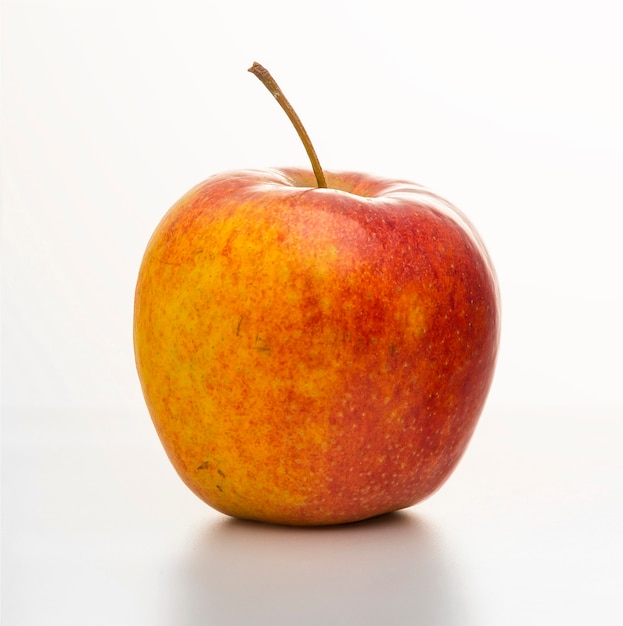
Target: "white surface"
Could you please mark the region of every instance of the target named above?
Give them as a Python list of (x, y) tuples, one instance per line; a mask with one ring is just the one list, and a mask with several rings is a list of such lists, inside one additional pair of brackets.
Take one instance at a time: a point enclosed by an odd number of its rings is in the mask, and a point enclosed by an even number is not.
[(623, 528), (623, 416), (621, 411), (587, 413), (575, 410), (508, 410), (493, 407), (486, 412), (471, 446), (456, 473), (436, 495), (405, 512), (360, 524), (326, 529), (293, 529), (233, 521), (211, 510), (187, 490), (169, 466), (145, 414), (97, 414), (86, 412), (13, 412), (5, 416), (3, 460), (3, 626), (73, 624), (147, 626), (225, 625), (411, 624), (473, 626), (577, 624), (617, 625), (622, 623)]
[[(414, 2), (405, 16), (403, 2), (376, 3), (322, 0), (293, 11), (291, 0), (248, 2), (3, 0), (2, 9), (2, 626), (97, 624), (414, 624), (506, 625), (521, 624), (620, 624), (622, 576), (623, 312), (621, 223), (623, 212), (623, 39), (620, 34), (623, 6), (620, 2)], [(133, 364), (131, 323), (134, 282), (146, 241), (166, 209), (190, 187), (214, 172), (241, 167), (306, 164), (306, 156), (282, 112), (246, 68), (256, 59), (272, 71), (301, 114), (325, 168), (360, 170), (422, 182), (458, 205), (476, 223), (495, 261), (503, 296), (502, 350), (490, 403), (468, 454), (448, 484), (427, 502), (405, 513), (362, 525), (319, 531), (289, 530), (228, 521), (196, 500), (173, 474), (146, 415)]]

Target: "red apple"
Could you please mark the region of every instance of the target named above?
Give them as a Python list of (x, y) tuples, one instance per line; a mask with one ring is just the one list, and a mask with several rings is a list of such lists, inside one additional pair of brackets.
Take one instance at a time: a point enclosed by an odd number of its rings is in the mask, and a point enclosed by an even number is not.
[(454, 206), (418, 184), (353, 173), (322, 173), (327, 188), (319, 188), (317, 176), (310, 171), (288, 168), (260, 171), (239, 171), (213, 176), (184, 195), (163, 218), (147, 246), (136, 286), (134, 333), (137, 368), (150, 414), (169, 458), (185, 483), (209, 505), (232, 516), (295, 525), (316, 525), (352, 522), (412, 505), (433, 493), (449, 476), (465, 450), (483, 408), (494, 373), (499, 333), (498, 291), (492, 264), (475, 229)]

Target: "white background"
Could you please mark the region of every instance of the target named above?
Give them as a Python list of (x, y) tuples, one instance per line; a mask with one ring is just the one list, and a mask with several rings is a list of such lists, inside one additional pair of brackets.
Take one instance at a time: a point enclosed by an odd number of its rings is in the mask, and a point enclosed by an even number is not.
[[(3, 612), (8, 624), (59, 623), (177, 624), (262, 622), (357, 623), (411, 623), (418, 617), (430, 624), (587, 623), (590, 606), (609, 624), (622, 614), (614, 592), (622, 587), (623, 431), (623, 248), (621, 241), (623, 206), (623, 7), (620, 2), (381, 2), (322, 0), (300, 4), (287, 0), (210, 2), (4, 1), (2, 10), (2, 266)], [(502, 293), (503, 329), (498, 369), (485, 416), (463, 465), (439, 494), (407, 514), (348, 530), (309, 535), (229, 523), (194, 499), (172, 474), (149, 423), (134, 368), (131, 334), (134, 283), (146, 241), (167, 208), (195, 183), (223, 169), (307, 164), (305, 153), (282, 111), (247, 69), (255, 59), (270, 68), (306, 124), (324, 168), (360, 170), (424, 183), (459, 206), (479, 228), (496, 265)]]

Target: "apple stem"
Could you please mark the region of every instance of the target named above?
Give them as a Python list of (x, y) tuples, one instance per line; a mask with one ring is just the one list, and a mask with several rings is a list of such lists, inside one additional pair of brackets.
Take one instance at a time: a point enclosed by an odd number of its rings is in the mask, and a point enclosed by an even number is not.
[(260, 64), (255, 61), (248, 71), (254, 74), (264, 85), (275, 98), (289, 118), (298, 134), (304, 146), (311, 163), (316, 179), (318, 188), (327, 188), (326, 179), (313, 145), (299, 117), (294, 109), (287, 99), (270, 73)]

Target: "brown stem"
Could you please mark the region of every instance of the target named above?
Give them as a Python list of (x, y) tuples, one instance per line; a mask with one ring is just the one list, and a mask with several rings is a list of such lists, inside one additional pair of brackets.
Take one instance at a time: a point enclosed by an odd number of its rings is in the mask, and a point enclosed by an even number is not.
[(252, 66), (248, 71), (254, 74), (264, 85), (275, 98), (285, 112), (295, 128), (304, 146), (310, 160), (315, 177), (319, 188), (327, 188), (326, 179), (313, 145), (298, 115), (283, 93), (274, 79), (268, 71), (261, 64), (254, 62)]

